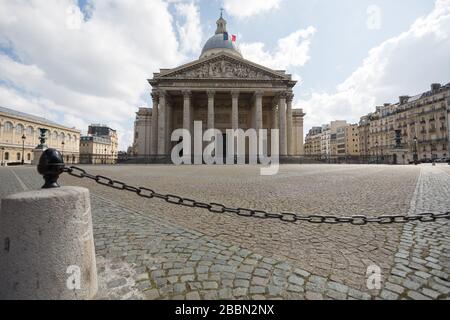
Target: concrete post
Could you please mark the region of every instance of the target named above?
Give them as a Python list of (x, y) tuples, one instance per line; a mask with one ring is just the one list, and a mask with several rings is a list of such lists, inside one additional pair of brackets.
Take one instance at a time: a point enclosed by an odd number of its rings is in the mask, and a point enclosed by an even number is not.
[(0, 222), (0, 299), (30, 299), (34, 300), (47, 299), (81, 300), (93, 298), (98, 289), (96, 264), (89, 193), (88, 189), (77, 187), (62, 187), (21, 193), (4, 198), (1, 203)]

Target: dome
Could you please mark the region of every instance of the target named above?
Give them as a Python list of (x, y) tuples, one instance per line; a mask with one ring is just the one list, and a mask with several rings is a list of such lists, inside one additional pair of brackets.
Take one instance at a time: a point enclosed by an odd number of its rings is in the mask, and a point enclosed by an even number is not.
[[(204, 58), (221, 52), (227, 52), (236, 56), (242, 58), (241, 54), (238, 50), (235, 44), (232, 40), (232, 37), (228, 33), (226, 27), (227, 23), (225, 19), (223, 19), (222, 14), (217, 22), (217, 28), (215, 34), (207, 41), (202, 50), (200, 58)], [(229, 38), (226, 40), (224, 39)]]
[(228, 40), (224, 40), (224, 35), (222, 32), (211, 37), (206, 43), (203, 48), (200, 58), (206, 57), (210, 55), (216, 54), (222, 51), (225, 51), (238, 56), (242, 58), (241, 54), (238, 50), (234, 42), (229, 38)]

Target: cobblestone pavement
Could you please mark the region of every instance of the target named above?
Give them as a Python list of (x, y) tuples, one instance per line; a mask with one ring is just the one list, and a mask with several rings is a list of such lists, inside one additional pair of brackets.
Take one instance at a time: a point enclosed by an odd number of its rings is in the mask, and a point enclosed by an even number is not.
[[(64, 176), (62, 180), (65, 185), (82, 185), (90, 188), (92, 195), (95, 240), (101, 289), (98, 298), (115, 299), (289, 299), (400, 299), (449, 298), (449, 243), (448, 223), (441, 223), (362, 227), (297, 224), (287, 224), (275, 221), (262, 221), (226, 215), (211, 214), (198, 209), (179, 208), (154, 200), (143, 200), (133, 195), (95, 185), (91, 182)], [(259, 177), (257, 167), (88, 167), (89, 171), (109, 176), (135, 184), (154, 188), (158, 191), (178, 194), (200, 200), (223, 202), (232, 206), (247, 206), (278, 211), (299, 211), (305, 213), (349, 215), (357, 214), (374, 215), (423, 211), (446, 211), (450, 206), (448, 195), (450, 179), (444, 167), (324, 166), (283, 166), (279, 175), (272, 177)], [(37, 188), (42, 182), (32, 168), (14, 168), (15, 175), (8, 169), (0, 169), (0, 179), (12, 182), (0, 187), (0, 197), (10, 193), (22, 185), (15, 180), (20, 179), (30, 188)], [(379, 265), (387, 276), (381, 291), (369, 291), (366, 287), (366, 268), (374, 264)]]
[[(408, 298), (421, 300), (445, 298), (449, 298), (450, 288), (449, 276), (450, 272), (450, 225), (448, 221), (439, 221), (431, 224), (411, 223), (404, 226), (398, 249), (394, 259), (394, 265), (380, 295), (381, 298), (388, 299)], [(450, 171), (445, 172), (446, 167), (435, 168), (426, 166), (422, 169), (410, 207), (409, 214), (413, 215), (425, 212), (439, 212), (449, 207), (450, 191)]]

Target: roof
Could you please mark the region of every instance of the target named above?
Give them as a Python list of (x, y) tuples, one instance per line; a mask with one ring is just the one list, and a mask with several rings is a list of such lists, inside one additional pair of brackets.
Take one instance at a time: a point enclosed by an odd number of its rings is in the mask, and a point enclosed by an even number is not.
[(27, 120), (36, 122), (50, 126), (55, 126), (68, 129), (69, 130), (73, 130), (80, 131), (74, 128), (70, 128), (57, 123), (47, 119), (22, 112), (0, 106), (0, 113), (2, 113), (15, 117), (19, 117), (27, 119)]

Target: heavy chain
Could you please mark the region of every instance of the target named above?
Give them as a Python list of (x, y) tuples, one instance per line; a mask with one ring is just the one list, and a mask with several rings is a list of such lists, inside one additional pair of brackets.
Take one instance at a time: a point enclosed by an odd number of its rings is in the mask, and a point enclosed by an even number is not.
[(132, 186), (120, 181), (115, 180), (101, 175), (93, 175), (80, 168), (72, 166), (73, 167), (66, 167), (63, 171), (74, 177), (90, 179), (101, 185), (115, 189), (122, 190), (134, 193), (143, 198), (163, 200), (170, 204), (193, 208), (198, 208), (207, 210), (212, 213), (229, 213), (244, 217), (249, 217), (261, 219), (277, 219), (286, 222), (294, 223), (297, 222), (306, 222), (314, 224), (348, 224), (361, 226), (371, 223), (376, 223), (381, 225), (398, 223), (403, 224), (416, 221), (423, 222), (434, 222), (441, 219), (450, 219), (450, 212), (438, 214), (434, 213), (425, 213), (417, 215), (393, 215), (391, 216), (385, 215), (377, 217), (367, 217), (362, 215), (347, 217), (341, 217), (329, 215), (324, 216), (318, 215), (301, 215), (294, 213), (287, 212), (277, 213), (271, 213), (264, 210), (258, 210), (243, 208), (234, 208), (228, 207), (222, 204), (201, 202), (171, 194), (160, 194), (151, 189)]

